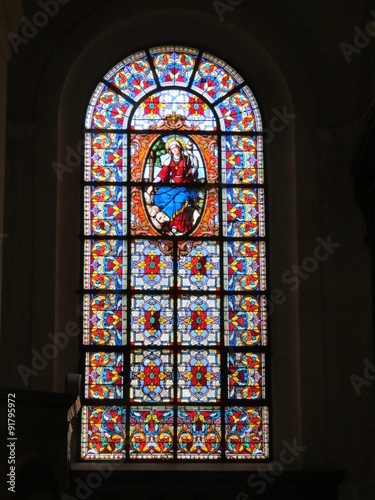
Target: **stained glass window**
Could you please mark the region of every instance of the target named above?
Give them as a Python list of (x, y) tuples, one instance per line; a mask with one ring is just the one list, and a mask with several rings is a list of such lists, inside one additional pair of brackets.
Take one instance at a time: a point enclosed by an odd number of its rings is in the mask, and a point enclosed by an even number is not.
[(189, 47), (165, 46), (139, 52), (123, 60), (104, 75), (90, 99), (85, 122), (83, 293), (84, 314), (83, 337), (83, 359), (85, 383), (81, 438), (81, 459), (86, 460), (159, 461), (230, 461), (267, 459), (269, 455), (269, 412), (267, 323), (266, 306), (266, 250), (262, 123), (258, 104), (250, 88), (232, 67), (210, 54)]

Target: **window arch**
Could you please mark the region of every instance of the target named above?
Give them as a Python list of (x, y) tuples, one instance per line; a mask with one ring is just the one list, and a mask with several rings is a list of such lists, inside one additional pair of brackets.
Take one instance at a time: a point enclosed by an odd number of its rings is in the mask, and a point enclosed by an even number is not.
[(251, 90), (233, 68), (208, 53), (185, 47), (159, 47), (139, 52), (123, 60), (109, 71), (95, 89), (87, 110), (85, 126), (84, 213), (84, 339), (85, 391), (82, 418), (81, 459), (160, 460), (255, 460), (269, 458), (269, 403), (266, 385), (267, 351), (264, 196), (262, 123), (259, 108)]

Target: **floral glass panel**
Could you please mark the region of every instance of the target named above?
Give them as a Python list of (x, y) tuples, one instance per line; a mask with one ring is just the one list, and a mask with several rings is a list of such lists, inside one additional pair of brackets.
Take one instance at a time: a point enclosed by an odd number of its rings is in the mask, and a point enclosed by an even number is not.
[(207, 54), (204, 54), (199, 65), (192, 87), (192, 88), (200, 93), (211, 102), (213, 102), (225, 95), (235, 87), (243, 82), (242, 78), (231, 68), (224, 63), (219, 59)]
[(268, 407), (227, 407), (225, 415), (226, 449), (225, 454), (228, 459), (264, 459), (269, 457), (268, 431), (269, 433), (268, 411)]
[(173, 409), (167, 409), (156, 407), (149, 408), (139, 407), (134, 407), (130, 412), (129, 420), (130, 424), (129, 434), (130, 440), (130, 459), (148, 459), (152, 458), (169, 459), (173, 457), (174, 412)]
[(87, 186), (85, 189), (85, 212), (86, 216), (85, 225), (85, 235), (100, 236), (121, 236), (126, 234), (127, 226), (126, 201), (126, 188), (108, 185), (97, 187)]
[(266, 332), (266, 322), (267, 318), (266, 301), (265, 296), (250, 296), (234, 295), (224, 297), (225, 302), (224, 313), (225, 323), (225, 344), (228, 346), (245, 346), (266, 345), (267, 341)]
[(262, 127), (259, 110), (256, 102), (251, 92), (248, 87), (244, 87), (239, 91), (233, 94), (218, 105), (215, 108), (219, 115), (222, 129), (231, 132), (235, 132), (239, 131), (244, 132), (257, 132), (261, 131)]
[(165, 254), (165, 251), (168, 251), (164, 242), (149, 242), (146, 240), (132, 242), (131, 249), (131, 266), (132, 272), (131, 279), (132, 287), (136, 289), (170, 289), (173, 285), (173, 263), (171, 255)]
[(262, 136), (252, 137), (237, 135), (230, 135), (222, 138), (222, 156), (224, 159), (224, 167), (222, 171), (222, 179), (224, 183), (243, 184), (263, 184), (263, 156), (262, 147), (263, 141)]
[(180, 243), (180, 258), (178, 262), (178, 287), (183, 290), (218, 290), (220, 287), (220, 255), (219, 244), (212, 242), (205, 242), (200, 244), (199, 242), (188, 241)]
[(89, 345), (98, 345), (121, 346), (126, 344), (126, 332), (125, 328), (126, 320), (126, 296), (111, 294), (104, 294), (102, 295), (85, 295), (83, 308), (84, 320), (84, 344)]
[(221, 457), (221, 413), (218, 408), (190, 407), (186, 407), (178, 410), (177, 421), (177, 456), (181, 459), (217, 459)]
[(132, 297), (131, 304), (131, 343), (138, 345), (173, 345), (173, 312), (174, 314), (173, 299), (168, 295), (151, 297), (142, 295), (136, 295)]
[(265, 232), (264, 223), (264, 193), (263, 189), (252, 189), (232, 188), (230, 189), (224, 189), (223, 194), (224, 205), (223, 210), (224, 218), (223, 222), (224, 236), (237, 237), (254, 237), (256, 236), (263, 237)]
[(85, 396), (89, 398), (104, 399), (120, 399), (123, 395), (123, 379), (122, 375), (123, 369), (123, 354), (113, 353), (95, 352), (97, 353), (86, 353), (86, 392)]
[(187, 87), (190, 81), (195, 65), (198, 51), (194, 49), (189, 49), (178, 47), (163, 47), (161, 48), (151, 49), (150, 52), (153, 57), (153, 61), (158, 78), (161, 86), (166, 86), (170, 85)]
[(220, 352), (211, 350), (201, 350), (197, 351), (191, 350), (183, 350), (177, 355), (178, 375), (178, 401), (187, 402), (192, 402), (196, 401), (205, 402), (220, 402)]
[(114, 290), (124, 288), (126, 277), (126, 250), (124, 247), (124, 242), (120, 240), (102, 240), (98, 241), (90, 240), (85, 240), (85, 248), (84, 287), (87, 289), (105, 289)]
[(168, 402), (173, 401), (173, 356), (171, 351), (149, 351), (135, 350), (131, 352), (130, 359), (131, 368), (130, 377), (130, 400), (138, 402), (147, 402), (151, 401), (156, 402)]
[(121, 182), (126, 180), (126, 153), (127, 137), (121, 134), (104, 133), (100, 134), (86, 134), (85, 145), (85, 181), (90, 182)]
[(220, 345), (220, 299), (215, 296), (183, 296), (178, 299), (177, 307), (178, 315), (177, 339), (178, 344), (189, 345)]
[(226, 289), (239, 291), (265, 290), (265, 249), (264, 242), (257, 243), (243, 242), (234, 241), (236, 242), (228, 242), (224, 244), (225, 266), (226, 272), (225, 277)]
[(146, 92), (150, 91), (156, 88), (156, 84), (154, 78), (150, 65), (144, 52), (139, 52), (121, 62), (113, 68), (104, 78), (106, 80), (117, 87), (120, 91), (131, 99), (137, 101), (144, 96)]
[(83, 459), (100, 460), (106, 459), (115, 460), (121, 460), (125, 458), (126, 452), (125, 448), (126, 434), (126, 411), (124, 407), (116, 406), (84, 406), (82, 409), (82, 433), (81, 456)]
[(174, 124), (178, 124), (178, 129), (187, 130), (213, 131), (217, 129), (216, 120), (212, 110), (202, 99), (183, 90), (167, 90), (156, 93), (149, 96), (139, 105), (132, 119), (131, 128), (135, 130), (161, 129), (163, 127), (170, 128)]
[(234, 353), (228, 355), (228, 397), (231, 399), (263, 399), (265, 396), (264, 375), (265, 365), (265, 359), (264, 354), (247, 353)]
[(103, 84), (99, 84), (92, 98), (92, 104), (90, 104), (86, 120), (86, 129), (126, 129), (129, 116), (132, 108), (131, 104), (112, 90)]

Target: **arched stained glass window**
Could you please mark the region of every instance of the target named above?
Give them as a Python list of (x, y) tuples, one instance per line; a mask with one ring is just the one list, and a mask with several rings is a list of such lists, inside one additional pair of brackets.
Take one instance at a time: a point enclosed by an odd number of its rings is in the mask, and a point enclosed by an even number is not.
[(207, 53), (186, 47), (159, 47), (137, 53), (123, 60), (106, 74), (95, 90), (88, 106), (85, 128), (84, 212), (84, 340), (85, 388), (82, 426), (81, 459), (149, 460), (251, 460), (269, 458), (269, 405), (266, 387), (267, 349), (264, 199), (261, 116), (253, 93), (236, 71), (219, 59)]

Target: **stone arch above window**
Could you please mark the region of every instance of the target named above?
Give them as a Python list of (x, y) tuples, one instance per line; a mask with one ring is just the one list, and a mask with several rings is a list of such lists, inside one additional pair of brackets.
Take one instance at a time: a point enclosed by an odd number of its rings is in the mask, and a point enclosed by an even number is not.
[(158, 460), (256, 460), (269, 458), (268, 354), (266, 314), (266, 267), (262, 120), (257, 102), (250, 88), (230, 65), (207, 53), (186, 47), (158, 47), (136, 53), (120, 62), (105, 75), (91, 97), (85, 120), (84, 217), (84, 335), (83, 344), (85, 379), (81, 459)]

